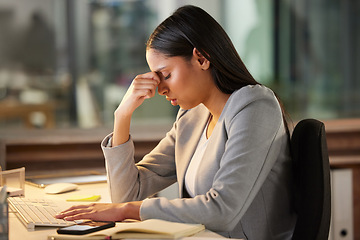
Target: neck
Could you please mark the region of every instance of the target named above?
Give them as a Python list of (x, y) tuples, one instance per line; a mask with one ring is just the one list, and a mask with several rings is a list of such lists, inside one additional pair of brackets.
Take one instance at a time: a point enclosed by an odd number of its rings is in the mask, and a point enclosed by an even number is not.
[(227, 101), (230, 96), (230, 94), (226, 94), (222, 92), (218, 89), (217, 88), (209, 94), (209, 96), (205, 102), (203, 103), (207, 108), (212, 115), (212, 122), (216, 123), (220, 117), (220, 116), (225, 105)]

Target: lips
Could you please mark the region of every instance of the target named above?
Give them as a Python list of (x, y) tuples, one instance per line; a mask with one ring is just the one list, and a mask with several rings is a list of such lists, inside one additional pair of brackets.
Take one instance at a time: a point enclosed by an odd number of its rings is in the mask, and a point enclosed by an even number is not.
[(178, 103), (177, 99), (172, 99), (167, 97), (166, 99), (171, 102), (171, 103), (173, 106), (177, 106), (178, 105), (177, 101)]
[(177, 103), (177, 99), (173, 99), (172, 101), (171, 99), (171, 103), (174, 107), (175, 106), (179, 105)]

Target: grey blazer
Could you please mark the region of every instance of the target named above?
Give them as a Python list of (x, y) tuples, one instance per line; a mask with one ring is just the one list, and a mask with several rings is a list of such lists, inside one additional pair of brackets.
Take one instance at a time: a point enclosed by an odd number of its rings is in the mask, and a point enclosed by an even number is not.
[[(202, 223), (209, 229), (228, 237), (260, 240), (283, 239), (291, 239), (296, 217), (292, 208), (291, 199), (291, 160), (289, 156), (289, 145), (282, 119), (280, 106), (272, 91), (264, 86), (257, 85), (244, 87), (231, 95), (226, 104), (210, 138), (196, 177), (196, 196), (192, 198), (184, 198), (184, 183), (185, 173), (210, 114), (205, 106), (201, 105), (189, 110), (179, 110), (176, 120), (172, 128), (156, 147), (137, 164), (134, 164), (134, 148), (131, 136), (128, 142), (116, 147), (109, 147), (108, 144), (111, 134), (103, 140), (102, 147), (106, 161), (106, 165), (111, 196), (113, 202), (122, 202), (145, 199), (140, 210), (141, 219), (157, 218), (172, 221), (191, 223)], [(180, 199), (169, 200), (164, 198), (147, 198), (177, 181), (179, 185)]]

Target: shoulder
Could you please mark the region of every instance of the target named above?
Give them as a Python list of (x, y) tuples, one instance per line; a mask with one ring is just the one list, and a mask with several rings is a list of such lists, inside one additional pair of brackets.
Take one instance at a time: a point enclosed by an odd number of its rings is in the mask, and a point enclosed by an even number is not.
[(264, 100), (272, 102), (277, 103), (277, 100), (273, 91), (267, 87), (262, 85), (249, 85), (238, 90), (233, 93), (228, 100), (229, 104), (235, 104), (235, 102), (238, 106), (240, 104), (245, 105), (255, 101)]
[(243, 113), (244, 114), (250, 115), (255, 118), (271, 118), (275, 120), (282, 119), (282, 113), (280, 105), (273, 91), (265, 86), (261, 85), (253, 85), (244, 87), (234, 92), (230, 97), (224, 108), (223, 113), (224, 121), (229, 122), (236, 116)]
[[(282, 114), (280, 106), (278, 101), (273, 91), (267, 87), (262, 85), (250, 85), (252, 86), (247, 86), (233, 92), (229, 98), (224, 108), (222, 113), (222, 117), (225, 121), (229, 121), (245, 109), (250, 109), (259, 113), (258, 115), (268, 114), (275, 118), (281, 118)], [(180, 109), (178, 112), (176, 119), (177, 122), (182, 121), (186, 122), (189, 121), (193, 122), (197, 119), (207, 118), (209, 113), (208, 109), (202, 104), (198, 105), (198, 106), (188, 110)]]

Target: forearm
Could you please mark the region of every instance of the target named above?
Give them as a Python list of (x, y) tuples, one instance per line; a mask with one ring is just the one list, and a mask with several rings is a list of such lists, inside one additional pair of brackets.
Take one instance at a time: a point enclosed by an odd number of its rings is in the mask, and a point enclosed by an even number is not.
[(130, 131), (131, 115), (126, 115), (121, 113), (119, 109), (115, 111), (114, 116), (114, 125), (112, 141), (112, 146), (114, 147), (122, 144), (128, 141), (129, 139)]
[(129, 137), (130, 125), (132, 115), (136, 108), (140, 106), (144, 101), (146, 99), (154, 97), (157, 87), (160, 82), (159, 76), (155, 72), (150, 72), (140, 75), (136, 76), (126, 93), (119, 106), (116, 110), (114, 114), (115, 119), (114, 122), (114, 133), (112, 145), (117, 146), (124, 143), (128, 141)]

